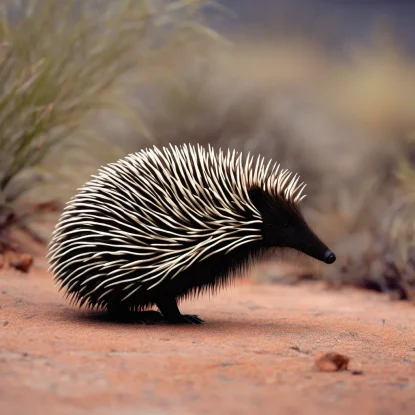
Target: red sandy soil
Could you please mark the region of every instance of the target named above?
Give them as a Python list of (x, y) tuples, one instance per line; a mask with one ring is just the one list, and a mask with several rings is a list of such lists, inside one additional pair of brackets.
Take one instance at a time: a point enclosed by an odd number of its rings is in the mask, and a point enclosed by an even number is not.
[[(327, 291), (322, 284), (306, 284), (299, 286), (262, 285), (244, 282), (211, 298), (202, 298), (180, 305), (183, 312), (196, 313), (207, 322), (202, 326), (147, 326), (111, 323), (96, 314), (69, 307), (53, 285), (51, 277), (38, 262), (28, 275), (9, 270), (0, 270), (0, 415), (78, 415), (87, 414), (108, 415), (273, 414), (363, 414), (384, 415), (415, 414), (415, 307), (406, 302), (392, 302), (386, 297), (375, 293), (350, 289), (338, 291)], [(350, 356), (349, 370), (340, 372), (319, 372), (314, 361), (317, 354), (334, 351)]]

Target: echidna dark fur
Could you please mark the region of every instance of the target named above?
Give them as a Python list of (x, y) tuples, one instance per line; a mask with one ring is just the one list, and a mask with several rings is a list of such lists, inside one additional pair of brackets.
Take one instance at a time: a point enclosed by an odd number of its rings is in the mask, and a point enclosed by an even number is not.
[[(48, 257), (55, 281), (73, 303), (94, 308), (102, 308), (117, 314), (132, 312), (143, 315), (142, 321), (147, 321), (149, 315), (171, 323), (202, 323), (198, 316), (181, 314), (176, 304), (179, 300), (223, 287), (271, 248), (290, 248), (329, 264), (335, 262), (335, 256), (308, 226), (299, 209), (305, 183), (299, 183), (299, 177), (269, 161), (266, 165), (263, 157), (256, 158), (234, 151), (224, 151), (198, 145), (169, 146), (169, 147), (145, 149), (104, 167), (84, 185), (68, 203), (57, 224), (50, 243)], [(161, 313), (149, 312), (145, 318), (143, 311), (156, 305)]]

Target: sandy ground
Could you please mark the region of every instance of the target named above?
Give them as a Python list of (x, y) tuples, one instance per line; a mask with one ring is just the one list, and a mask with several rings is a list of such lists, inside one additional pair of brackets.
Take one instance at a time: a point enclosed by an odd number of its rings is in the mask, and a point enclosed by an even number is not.
[[(393, 302), (379, 294), (356, 290), (328, 291), (320, 284), (293, 286), (258, 285), (244, 281), (214, 297), (204, 298), (181, 304), (182, 312), (197, 313), (207, 321), (204, 325), (187, 327), (151, 326), (110, 323), (98, 315), (67, 306), (53, 286), (50, 275), (36, 266), (29, 275), (7, 270), (0, 271), (0, 415), (89, 414), (107, 415), (270, 414), (363, 414), (384, 415), (415, 414), (415, 308), (406, 302)], [(320, 373), (314, 366), (315, 355), (332, 350), (347, 354), (351, 359), (348, 372)], [(354, 370), (364, 371), (359, 375), (353, 375)]]

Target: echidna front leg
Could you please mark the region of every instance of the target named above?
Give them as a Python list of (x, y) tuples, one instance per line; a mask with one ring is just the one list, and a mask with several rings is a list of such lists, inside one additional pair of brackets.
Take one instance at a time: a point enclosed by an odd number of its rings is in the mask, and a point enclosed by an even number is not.
[(155, 302), (164, 318), (171, 324), (200, 324), (204, 321), (196, 315), (181, 314), (178, 308), (177, 302), (175, 298), (164, 298)]

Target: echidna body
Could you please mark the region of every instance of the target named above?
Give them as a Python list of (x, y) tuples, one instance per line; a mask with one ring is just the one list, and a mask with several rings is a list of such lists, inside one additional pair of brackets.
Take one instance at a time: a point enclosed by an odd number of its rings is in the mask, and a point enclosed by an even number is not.
[(104, 167), (68, 202), (53, 233), (48, 256), (55, 281), (74, 303), (105, 309), (114, 312), (142, 311), (156, 305), (160, 311), (159, 316), (172, 323), (198, 323), (202, 321), (197, 316), (181, 315), (176, 302), (185, 297), (223, 286), (252, 260), (258, 259), (263, 251), (277, 247), (294, 249), (329, 264), (335, 262), (335, 256), (308, 226), (299, 209), (305, 184), (299, 182), (299, 177), (275, 164), (234, 151), (225, 151), (191, 145), (173, 146), (145, 149)]

